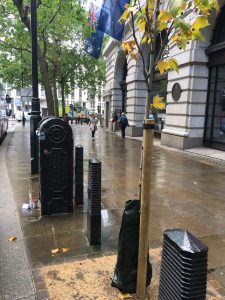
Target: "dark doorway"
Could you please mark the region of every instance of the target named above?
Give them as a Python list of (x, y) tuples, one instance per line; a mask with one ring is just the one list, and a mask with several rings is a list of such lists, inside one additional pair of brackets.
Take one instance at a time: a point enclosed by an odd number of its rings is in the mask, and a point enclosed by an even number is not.
[(126, 114), (127, 100), (127, 86), (126, 82), (127, 70), (127, 61), (125, 61), (124, 68), (123, 67), (122, 81), (120, 83), (122, 94), (122, 112), (125, 112)]
[(225, 24), (225, 8), (219, 18), (215, 29), (212, 44), (207, 50), (206, 52), (209, 56), (209, 77), (207, 98), (206, 115), (205, 121), (204, 140), (204, 146), (215, 148), (221, 150), (225, 150), (225, 35), (223, 30), (221, 30)]

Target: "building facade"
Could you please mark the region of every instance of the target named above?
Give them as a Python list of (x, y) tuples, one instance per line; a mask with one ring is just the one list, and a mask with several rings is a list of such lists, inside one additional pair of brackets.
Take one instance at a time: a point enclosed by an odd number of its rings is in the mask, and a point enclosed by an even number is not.
[[(12, 115), (16, 115), (17, 111), (24, 111), (26, 114), (26, 118), (31, 111), (32, 97), (32, 88), (22, 88), (17, 90), (10, 87), (10, 85), (0, 80), (1, 87), (0, 92), (0, 99), (5, 99), (6, 95), (9, 95), (12, 99), (9, 105), (10, 110)], [(104, 105), (103, 101), (102, 92), (97, 96), (93, 99), (88, 99), (88, 94), (87, 90), (84, 90), (79, 88), (75, 88), (70, 94), (65, 95), (65, 105), (70, 107), (70, 104), (74, 104), (79, 101), (80, 105), (80, 110), (82, 111), (94, 113), (103, 114), (104, 110)], [(43, 87), (39, 84), (39, 94), (41, 115), (44, 117), (48, 115), (46, 98), (45, 97), (45, 91)], [(62, 98), (60, 89), (57, 90), (58, 95), (59, 103), (60, 104)]]
[[(160, 77), (155, 79), (155, 89), (159, 90), (161, 86), (165, 87), (165, 83), (161, 84), (163, 80), (168, 80), (166, 87), (167, 93), (167, 101), (165, 119), (165, 124), (161, 134), (161, 144), (182, 149), (205, 145), (206, 146), (225, 150), (225, 34), (223, 29), (225, 24), (225, 1), (220, 1), (221, 9), (218, 15), (214, 13), (210, 19), (210, 25), (202, 32), (205, 38), (205, 42), (199, 41), (190, 42), (184, 52), (175, 47), (170, 50), (169, 56), (177, 59), (179, 66), (179, 73), (169, 71), (168, 76)], [(105, 127), (110, 126), (109, 120), (112, 113), (116, 111), (125, 111), (129, 120), (130, 126), (127, 130), (127, 134), (131, 136), (141, 136), (146, 93), (146, 86), (144, 81), (141, 64), (137, 61), (127, 59), (121, 47), (121, 43), (111, 39), (104, 50), (107, 64), (106, 82), (104, 95), (105, 107)], [(126, 25), (123, 40), (127, 40), (132, 38), (130, 30)]]

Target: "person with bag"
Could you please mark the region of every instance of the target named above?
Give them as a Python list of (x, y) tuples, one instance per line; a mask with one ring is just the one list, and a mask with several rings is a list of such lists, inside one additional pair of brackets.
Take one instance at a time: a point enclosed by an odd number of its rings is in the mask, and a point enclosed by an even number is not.
[(112, 128), (114, 133), (116, 131), (116, 127), (117, 119), (118, 119), (116, 114), (114, 113), (113, 112), (112, 119)]
[(119, 122), (119, 123), (121, 131), (122, 138), (125, 138), (125, 131), (127, 126), (129, 127), (128, 119), (127, 118), (124, 112), (123, 111)]
[(90, 117), (89, 126), (89, 127), (92, 133), (92, 138), (94, 142), (95, 137), (95, 133), (97, 130), (97, 126), (98, 120), (97, 120), (95, 115), (93, 115), (91, 119)]

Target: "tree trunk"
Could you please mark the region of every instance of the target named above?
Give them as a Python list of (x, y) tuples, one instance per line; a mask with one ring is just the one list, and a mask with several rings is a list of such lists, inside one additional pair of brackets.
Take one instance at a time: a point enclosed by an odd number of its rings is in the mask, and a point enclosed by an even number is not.
[(58, 101), (57, 91), (56, 80), (54, 77), (53, 82), (53, 92), (54, 102), (54, 106), (55, 116), (58, 117), (59, 117)]
[(146, 82), (147, 88), (148, 90), (145, 107), (145, 114), (143, 134), (143, 150), (141, 159), (142, 163), (140, 175), (141, 175), (140, 182), (141, 185), (140, 190), (141, 203), (140, 216), (139, 246), (138, 261), (137, 284), (137, 295), (140, 300), (144, 300), (146, 293), (146, 284), (147, 262), (149, 248), (149, 244), (150, 236), (149, 238), (150, 216), (151, 190), (151, 173), (153, 150), (154, 133), (154, 129), (155, 121), (149, 119), (150, 106), (153, 101), (153, 82), (155, 62), (156, 31), (156, 23), (157, 15), (159, 10), (160, 0), (155, 0), (154, 8), (153, 23), (153, 41), (151, 45), (149, 60), (149, 76)]
[[(37, 52), (41, 75), (42, 75), (43, 85), (45, 89), (45, 92), (48, 110), (48, 115), (54, 115), (53, 97), (52, 90), (49, 78), (47, 61), (41, 50), (41, 49), (38, 43), (38, 47)], [(20, 16), (21, 20), (23, 23), (28, 29), (30, 34), (30, 38), (32, 39), (31, 35), (30, 20), (28, 16), (28, 6), (24, 6), (23, 4), (23, 0), (13, 0), (14, 5), (16, 6)]]
[(49, 78), (47, 61), (46, 60), (42, 53), (41, 49), (40, 48), (38, 44), (38, 58), (39, 62), (40, 70), (42, 77), (43, 85), (45, 89), (46, 100), (47, 102), (48, 111), (48, 115), (55, 115), (54, 110), (54, 105), (53, 98), (52, 87)]
[(62, 99), (62, 116), (64, 116), (65, 112), (65, 88), (64, 83), (61, 83), (61, 87)]

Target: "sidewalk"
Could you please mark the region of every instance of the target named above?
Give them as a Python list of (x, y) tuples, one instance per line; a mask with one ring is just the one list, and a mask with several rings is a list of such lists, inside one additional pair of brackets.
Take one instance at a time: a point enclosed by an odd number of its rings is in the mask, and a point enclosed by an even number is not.
[[(7, 170), (7, 150), (10, 143), (11, 134), (9, 133), (9, 137), (7, 137), (1, 146), (0, 151), (0, 163), (1, 167), (0, 178), (0, 271), (0, 299), (3, 300), (7, 299), (12, 300), (18, 299), (23, 300), (35, 300), (35, 292), (31, 276), (31, 272), (27, 256), (17, 210), (15, 204), (13, 196), (13, 189), (18, 185), (11, 186)], [(11, 242), (8, 240), (10, 236), (15, 236), (16, 240)]]
[[(118, 235), (125, 201), (137, 198), (137, 185), (139, 173), (139, 162), (141, 145), (140, 141), (129, 139), (122, 140), (116, 133), (106, 132), (99, 126), (94, 143), (87, 125), (72, 125), (74, 132), (74, 145), (81, 144), (84, 148), (84, 206), (75, 207), (73, 214), (41, 217), (39, 209), (32, 211), (22, 211), (22, 204), (29, 201), (29, 173), (30, 165), (29, 142), (29, 122), (24, 128), (19, 124), (13, 133), (7, 137), (0, 149), (0, 154), (7, 156), (7, 163), (0, 175), (6, 180), (6, 167), (8, 172), (10, 183), (1, 185), (1, 192), (5, 194), (3, 200), (1, 194), (1, 210), (6, 200), (6, 191), (12, 190), (10, 206), (15, 208), (14, 213), (5, 219), (1, 218), (0, 224), (5, 235), (5, 244), (18, 247), (17, 243), (22, 237), (21, 232), (14, 232), (9, 226), (9, 232), (5, 232), (5, 222), (11, 223), (15, 219), (20, 230), (21, 226), (29, 263), (32, 272), (38, 299), (46, 299), (48, 295), (41, 273), (46, 266), (55, 265), (63, 266), (67, 262), (116, 254)], [(224, 297), (225, 275), (225, 213), (224, 190), (225, 170), (224, 166), (205, 162), (202, 157), (184, 152), (155, 145), (154, 151), (152, 175), (152, 187), (150, 235), (150, 245), (152, 249), (159, 249), (162, 244), (163, 231), (167, 228), (185, 228), (202, 240), (202, 242), (209, 246), (209, 286), (215, 293), (215, 289)], [(88, 161), (95, 155), (102, 163), (102, 246), (89, 247), (86, 235), (86, 214)], [(51, 249), (66, 247), (69, 252), (52, 255)], [(10, 244), (6, 237), (17, 234), (18, 239), (14, 244)], [(19, 298), (7, 298), (4, 294), (6, 290), (1, 290), (0, 299), (26, 299), (24, 295)], [(33, 288), (26, 287), (33, 297)], [(20, 248), (26, 258), (24, 248)], [(27, 262), (25, 268), (29, 271)], [(57, 272), (53, 277), (57, 279)]]

